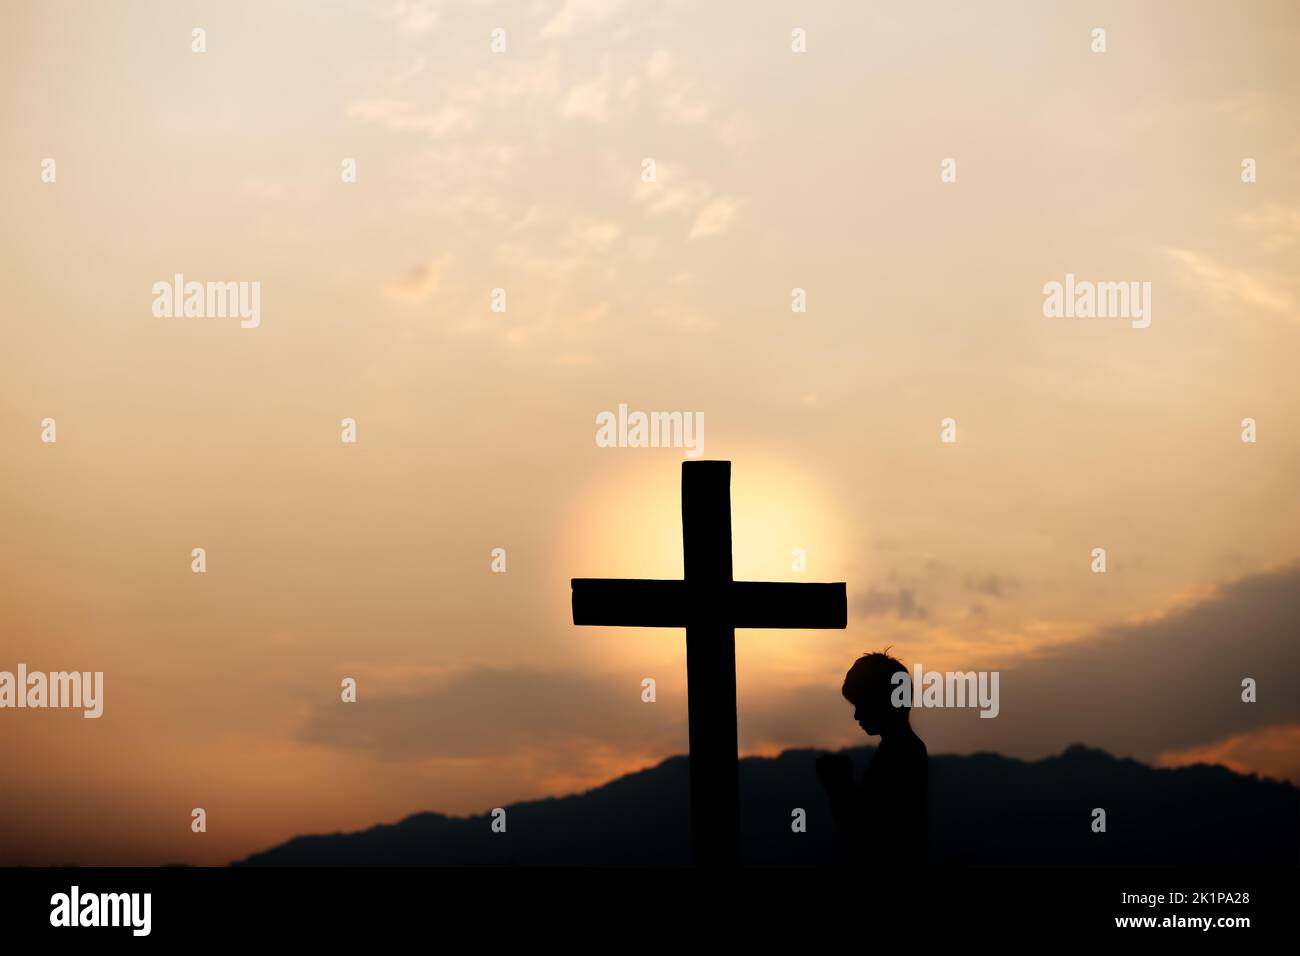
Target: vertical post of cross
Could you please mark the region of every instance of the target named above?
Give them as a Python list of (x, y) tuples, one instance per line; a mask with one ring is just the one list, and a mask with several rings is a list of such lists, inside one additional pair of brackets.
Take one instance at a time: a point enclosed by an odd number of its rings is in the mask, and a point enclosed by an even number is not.
[(686, 627), (692, 840), (695, 862), (708, 865), (733, 864), (739, 861), (740, 843), (738, 757), (734, 631), (726, 597), (732, 582), (730, 461), (695, 461), (682, 463), (682, 509), (685, 581), (697, 619)]

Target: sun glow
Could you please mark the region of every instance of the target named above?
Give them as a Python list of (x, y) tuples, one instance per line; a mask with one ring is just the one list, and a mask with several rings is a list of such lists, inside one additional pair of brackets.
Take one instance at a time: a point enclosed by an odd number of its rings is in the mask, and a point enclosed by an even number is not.
[[(624, 452), (620, 460), (597, 472), (590, 487), (575, 500), (569, 520), (574, 531), (560, 560), (573, 577), (681, 578), (682, 574), (681, 461), (673, 455), (650, 452), (641, 457)], [(733, 570), (734, 579), (801, 582), (843, 580), (842, 530), (834, 517), (836, 508), (810, 474), (780, 458), (760, 452), (738, 452), (733, 458), (731, 498)], [(655, 662), (684, 661), (685, 641), (665, 641), (663, 635), (624, 629), (618, 640), (589, 641), (594, 654), (611, 666), (645, 665), (648, 647)], [(755, 629), (744, 634), (745, 657), (760, 654), (769, 668), (805, 670), (817, 647), (791, 637), (796, 632)]]

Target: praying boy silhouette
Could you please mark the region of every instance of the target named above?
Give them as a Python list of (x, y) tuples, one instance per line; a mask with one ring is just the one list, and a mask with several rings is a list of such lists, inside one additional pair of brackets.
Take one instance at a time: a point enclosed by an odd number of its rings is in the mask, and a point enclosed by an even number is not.
[(860, 784), (854, 782), (852, 760), (841, 753), (818, 756), (815, 772), (827, 793), (846, 863), (879, 865), (913, 864), (924, 860), (928, 842), (928, 755), (925, 745), (910, 726), (910, 692), (905, 696), (899, 686), (911, 680), (903, 663), (885, 653), (869, 653), (859, 658), (848, 671), (842, 689), (843, 696), (854, 705), (854, 718), (868, 735), (879, 735), (880, 742)]

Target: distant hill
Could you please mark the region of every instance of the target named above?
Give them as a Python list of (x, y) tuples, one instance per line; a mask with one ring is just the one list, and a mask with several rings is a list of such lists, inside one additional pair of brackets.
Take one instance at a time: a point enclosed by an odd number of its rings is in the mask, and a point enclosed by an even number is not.
[[(930, 862), (944, 864), (1296, 864), (1300, 859), (1300, 790), (1291, 784), (1237, 774), (1218, 766), (1157, 769), (1076, 744), (1058, 756), (1030, 762), (988, 753), (930, 758)], [(394, 824), (346, 834), (301, 836), (235, 864), (256, 866), (548, 864), (571, 865), (685, 864), (689, 862), (688, 758), (681, 755), (581, 794), (508, 805), (506, 834), (492, 834), (489, 814), (457, 818), (421, 812)], [(829, 808), (813, 772), (817, 749), (789, 750), (774, 758), (747, 757), (741, 761), (742, 825), (746, 863), (793, 865), (836, 863)], [(798, 806), (807, 810), (807, 833), (791, 832), (791, 811)], [(1107, 810), (1107, 833), (1092, 833), (1090, 825), (1095, 806)], [(874, 747), (846, 750), (861, 772)]]

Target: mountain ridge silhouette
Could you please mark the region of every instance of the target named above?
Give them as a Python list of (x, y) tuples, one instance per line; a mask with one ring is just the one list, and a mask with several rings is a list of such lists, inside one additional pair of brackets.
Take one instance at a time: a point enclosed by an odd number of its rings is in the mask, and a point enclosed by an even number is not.
[[(990, 752), (930, 757), (930, 853), (904, 862), (955, 865), (1187, 865), (1198, 864), (1295, 865), (1300, 859), (1300, 790), (1291, 783), (1237, 773), (1216, 764), (1159, 769), (1076, 743), (1058, 755), (1027, 761)], [(237, 866), (604, 865), (686, 865), (691, 859), (688, 758), (682, 754), (579, 793), (505, 805), (506, 832), (493, 833), (491, 813), (457, 817), (428, 811), (352, 833), (303, 835), (231, 864)], [(816, 780), (813, 761), (827, 750), (797, 747), (775, 756), (741, 759), (742, 862), (769, 865), (822, 865), (840, 862), (826, 798)], [(875, 747), (844, 748), (859, 775)], [(1092, 831), (1094, 808), (1106, 810), (1106, 833)], [(806, 832), (793, 831), (794, 810), (806, 811)]]

